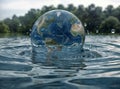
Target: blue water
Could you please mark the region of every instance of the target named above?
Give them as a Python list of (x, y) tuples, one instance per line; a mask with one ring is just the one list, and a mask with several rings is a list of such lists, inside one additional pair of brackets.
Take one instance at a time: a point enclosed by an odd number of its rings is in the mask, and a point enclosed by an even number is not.
[[(55, 57), (51, 58), (51, 60), (45, 60), (47, 61), (42, 63), (40, 62), (36, 63), (36, 60), (35, 62), (33, 61), (37, 59), (35, 58), (41, 59), (45, 59), (41, 56), (32, 52), (32, 48), (30, 42), (30, 38), (25, 36), (16, 36), (6, 37), (0, 38), (0, 89), (120, 89), (120, 36), (94, 36), (88, 35), (90, 36), (86, 36), (86, 38), (84, 46), (84, 50), (81, 52), (74, 53), (74, 55), (70, 54), (72, 55), (66, 60), (63, 60), (63, 57), (59, 57), (59, 59)], [(44, 49), (39, 51), (44, 51)]]

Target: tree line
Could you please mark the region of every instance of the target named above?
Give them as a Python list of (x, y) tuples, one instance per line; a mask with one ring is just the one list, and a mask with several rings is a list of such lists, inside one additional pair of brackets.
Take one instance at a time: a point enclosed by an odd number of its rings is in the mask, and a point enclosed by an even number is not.
[(69, 11), (76, 15), (81, 21), (84, 27), (86, 32), (91, 33), (96, 33), (107, 34), (112, 32), (115, 33), (120, 34), (120, 6), (119, 6), (116, 8), (115, 9), (112, 5), (108, 5), (103, 11), (102, 7), (96, 6), (93, 4), (92, 4), (87, 7), (82, 6), (84, 5), (80, 5), (76, 7), (72, 4), (70, 4), (66, 7), (63, 6), (65, 5), (60, 4), (56, 7), (52, 6), (44, 6), (40, 9), (32, 9), (27, 12), (24, 16), (19, 16), (13, 15), (13, 16), (10, 20), (10, 18), (3, 19), (5, 20), (0, 21), (0, 33), (16, 33), (29, 34), (32, 27), (34, 23), (37, 19), (40, 16), (46, 12), (51, 10), (60, 9)]

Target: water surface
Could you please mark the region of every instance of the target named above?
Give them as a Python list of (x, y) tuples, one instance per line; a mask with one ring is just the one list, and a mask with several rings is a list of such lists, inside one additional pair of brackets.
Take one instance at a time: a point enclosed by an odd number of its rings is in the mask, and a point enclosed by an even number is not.
[[(52, 58), (52, 61), (48, 59), (48, 62), (42, 63), (37, 63), (33, 62), (34, 57), (32, 55), (35, 53), (32, 53), (32, 48), (30, 42), (30, 38), (25, 36), (19, 36), (1, 37), (0, 40), (0, 89), (120, 89), (120, 36), (112, 36), (114, 35), (108, 36), (104, 36), (102, 35), (98, 36), (94, 36), (88, 35), (90, 36), (86, 36), (86, 38), (84, 48), (85, 50), (81, 53), (77, 53), (69, 58), (69, 60), (63, 60), (62, 58), (58, 58), (63, 61), (56, 60), (56, 57)], [(41, 58), (42, 60), (42, 56), (34, 55)], [(43, 50), (40, 51), (44, 51), (44, 48)]]

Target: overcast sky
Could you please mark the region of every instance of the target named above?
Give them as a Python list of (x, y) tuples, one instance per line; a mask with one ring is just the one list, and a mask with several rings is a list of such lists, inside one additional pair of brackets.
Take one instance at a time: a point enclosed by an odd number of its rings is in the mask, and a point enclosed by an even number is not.
[(106, 5), (113, 5), (114, 7), (118, 7), (120, 4), (120, 0), (0, 0), (0, 20), (1, 20), (7, 17), (12, 17), (14, 13), (15, 14), (18, 16), (23, 15), (29, 10), (32, 8), (39, 9), (45, 5), (49, 6), (50, 5), (58, 6), (56, 5), (60, 4), (64, 4), (62, 5), (67, 6), (69, 4), (74, 4), (72, 5), (77, 6), (81, 4), (85, 6), (86, 7), (91, 4), (93, 3), (94, 4), (97, 6), (100, 6), (104, 8), (108, 6)]

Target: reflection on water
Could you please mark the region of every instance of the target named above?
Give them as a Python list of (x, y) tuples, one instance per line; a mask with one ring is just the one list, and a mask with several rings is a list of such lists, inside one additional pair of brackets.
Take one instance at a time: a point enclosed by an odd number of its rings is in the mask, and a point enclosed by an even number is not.
[(55, 48), (49, 50), (43, 47), (39, 48), (36, 47), (32, 50), (29, 37), (21, 36), (18, 37), (0, 38), (0, 89), (89, 89), (119, 89), (120, 87), (120, 56), (120, 37), (118, 36), (88, 36), (86, 37), (86, 41), (84, 46), (84, 50), (80, 51), (76, 49), (69, 49), (67, 50), (64, 46), (61, 50), (61, 47)]
[(81, 69), (86, 65), (82, 62), (84, 62), (84, 59), (81, 57), (84, 56), (79, 53), (83, 53), (78, 50), (80, 48), (70, 47), (71, 48), (65, 47), (55, 47), (55, 46), (47, 48), (43, 46), (39, 47), (33, 47), (32, 53), (32, 57), (33, 63), (42, 63), (42, 65), (49, 66), (55, 66), (56, 68), (67, 69), (72, 69), (77, 67), (78, 68), (80, 67)]

